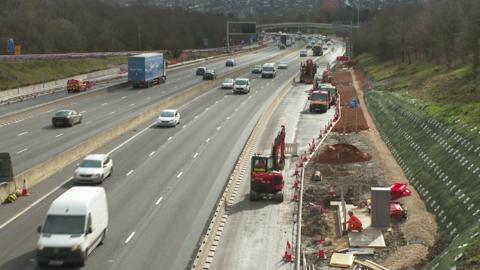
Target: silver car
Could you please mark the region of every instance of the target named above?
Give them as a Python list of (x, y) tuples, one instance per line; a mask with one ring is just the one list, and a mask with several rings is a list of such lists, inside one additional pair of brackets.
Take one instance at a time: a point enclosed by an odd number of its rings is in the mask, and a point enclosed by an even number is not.
[(108, 154), (92, 154), (86, 156), (79, 165), (78, 163), (76, 170), (74, 172), (74, 180), (76, 183), (91, 184), (97, 184), (103, 182), (104, 179), (112, 174), (113, 170), (113, 162)]
[(249, 79), (245, 78), (237, 78), (239, 79), (235, 79), (233, 93), (242, 93), (246, 94), (250, 92), (250, 84)]

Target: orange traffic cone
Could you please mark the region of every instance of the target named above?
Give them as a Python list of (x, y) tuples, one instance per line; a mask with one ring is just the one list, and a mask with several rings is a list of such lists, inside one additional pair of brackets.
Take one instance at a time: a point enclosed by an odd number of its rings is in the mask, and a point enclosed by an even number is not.
[(326, 258), (326, 256), (323, 245), (324, 240), (320, 240), (319, 243), (318, 259), (319, 258), (325, 260)]
[(310, 154), (312, 154), (315, 150), (315, 139), (312, 139), (312, 142), (310, 144)]
[(292, 199), (292, 201), (298, 201), (299, 199), (299, 194), (298, 187), (294, 187), (294, 191)]
[(302, 162), (306, 162), (308, 160), (307, 155), (305, 150), (304, 153), (302, 157)]
[(299, 176), (300, 175), (300, 171), (298, 167), (296, 167), (294, 172), (293, 176)]
[(21, 193), (22, 196), (26, 196), (30, 195), (28, 190), (27, 187), (26, 183), (26, 179), (23, 180), (23, 185)]
[(298, 189), (299, 183), (297, 177), (296, 177), (294, 181), (293, 188)]
[(292, 243), (289, 241), (287, 241), (286, 248), (284, 253), (283, 260), (286, 262), (293, 262), (294, 260), (294, 256), (292, 254)]

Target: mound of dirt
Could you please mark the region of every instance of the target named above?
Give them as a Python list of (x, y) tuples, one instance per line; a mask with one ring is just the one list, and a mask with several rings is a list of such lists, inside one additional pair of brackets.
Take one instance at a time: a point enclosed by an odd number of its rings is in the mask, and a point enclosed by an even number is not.
[(361, 151), (356, 147), (352, 145), (348, 144), (337, 144), (333, 145), (329, 145), (317, 158), (318, 163), (336, 164), (351, 163), (368, 161), (372, 159), (372, 156), (369, 154)]

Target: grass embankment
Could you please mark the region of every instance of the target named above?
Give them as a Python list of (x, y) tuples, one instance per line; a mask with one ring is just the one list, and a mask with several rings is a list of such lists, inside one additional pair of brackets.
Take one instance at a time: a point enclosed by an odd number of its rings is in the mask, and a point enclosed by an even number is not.
[(406, 98), (412, 98), (422, 106), (429, 115), (446, 123), (453, 123), (458, 120), (465, 124), (480, 126), (480, 77), (476, 81), (472, 77), (472, 73), (471, 66), (459, 66), (448, 70), (444, 67), (440, 67), (430, 63), (416, 63), (409, 65), (400, 63), (397, 61), (382, 62), (370, 55), (364, 54), (357, 58), (364, 69), (373, 81), (380, 82), (376, 89), (384, 91), (395, 92)]
[(374, 89), (379, 91), (372, 91), (366, 94), (366, 103), (376, 125), (385, 141), (415, 188), (421, 195), (430, 211), (436, 215), (440, 230), (438, 239), (440, 244), (424, 269), (444, 269), (455, 266), (459, 269), (480, 269), (480, 260), (478, 251), (480, 247), (480, 184), (480, 135), (478, 110), (480, 106), (478, 91), (475, 81), (469, 75), (469, 67), (460, 67), (451, 71), (428, 64), (404, 65), (394, 62), (383, 63), (366, 54), (358, 58), (362, 66), (374, 83)]
[(127, 56), (111, 56), (113, 57), (68, 59), (34, 60), (5, 61), (0, 63), (0, 90), (9, 89), (29, 85), (41, 83), (64, 78), (80, 74), (92, 72), (110, 68), (116, 65), (125, 64), (127, 63)]

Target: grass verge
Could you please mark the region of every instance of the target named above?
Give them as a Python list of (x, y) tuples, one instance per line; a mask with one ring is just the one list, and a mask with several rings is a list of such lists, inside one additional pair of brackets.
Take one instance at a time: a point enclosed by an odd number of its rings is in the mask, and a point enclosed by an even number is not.
[(127, 63), (127, 56), (111, 56), (113, 57), (91, 58), (67, 59), (43, 60), (33, 60), (5, 61), (0, 63), (0, 90), (9, 89), (29, 85), (41, 83), (64, 78), (84, 73), (92, 72), (110, 68), (116, 65), (125, 64)]

